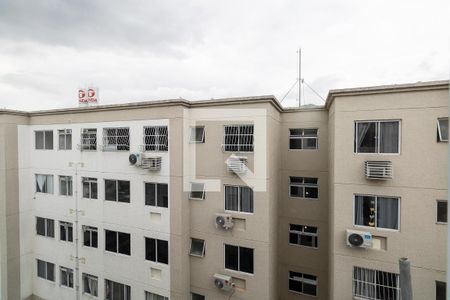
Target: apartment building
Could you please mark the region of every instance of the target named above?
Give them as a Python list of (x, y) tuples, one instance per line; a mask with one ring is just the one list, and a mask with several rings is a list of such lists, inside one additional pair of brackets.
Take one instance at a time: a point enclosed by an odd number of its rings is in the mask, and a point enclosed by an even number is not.
[(414, 295), (420, 299), (438, 299), (445, 290), (445, 256), (447, 195), (448, 81), (330, 91), (325, 105), (284, 109), (273, 95), (200, 101), (170, 100), (28, 112), (0, 110), (0, 299), (95, 299), (196, 300), (209, 299), (399, 299), (398, 258), (407, 257), (411, 260)]

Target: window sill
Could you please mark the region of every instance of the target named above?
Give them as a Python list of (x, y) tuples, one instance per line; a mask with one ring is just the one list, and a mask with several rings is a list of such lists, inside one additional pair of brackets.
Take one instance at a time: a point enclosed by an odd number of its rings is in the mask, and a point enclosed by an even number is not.
[(436, 222), (436, 225), (448, 225), (448, 223), (446, 222), (438, 222), (440, 221)]
[(318, 148), (316, 148), (312, 149), (314, 148), (308, 149), (293, 149), (289, 148), (288, 151), (298, 152), (299, 151), (315, 151), (320, 149)]
[(290, 292), (295, 294), (307, 296), (316, 298), (318, 297), (317, 295), (313, 295), (307, 294), (300, 292), (291, 290), (287, 290)]
[(254, 273), (249, 273), (241, 271), (234, 270), (225, 268), (224, 270), (231, 273), (234, 273), (238, 275), (243, 276), (254, 277)]
[(145, 259), (145, 262), (149, 263), (151, 265), (157, 267), (161, 267), (159, 268), (166, 266), (164, 267), (169, 267), (169, 264), (158, 262), (153, 261)]
[(316, 247), (308, 246), (297, 244), (287, 243), (291, 246), (303, 248), (315, 250), (317, 250), (320, 248)]
[(201, 199), (203, 198), (196, 198), (188, 197), (189, 200), (198, 201), (204, 201), (205, 199), (206, 198)]
[[(224, 210), (225, 213), (233, 215), (237, 215), (249, 216), (253, 216), (254, 214), (254, 212), (244, 212), (238, 211)], [(233, 217), (235, 216), (231, 216)]]
[(112, 256), (122, 257), (131, 258), (131, 252), (128, 256), (128, 254), (124, 254), (116, 252), (108, 251), (109, 250), (104, 250), (103, 253), (106, 254), (110, 254)]
[(289, 198), (294, 199), (306, 200), (317, 201), (319, 200), (319, 196), (318, 198), (312, 198), (298, 197), (289, 195)]
[(362, 225), (358, 225), (354, 224), (353, 227), (357, 228), (374, 230), (382, 232), (400, 232), (400, 229), (395, 229), (383, 228), (367, 226)]

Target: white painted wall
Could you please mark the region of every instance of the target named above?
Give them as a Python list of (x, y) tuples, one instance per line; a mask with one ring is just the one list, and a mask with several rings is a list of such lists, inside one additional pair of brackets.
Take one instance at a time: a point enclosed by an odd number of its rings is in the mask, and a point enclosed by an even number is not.
[[(164, 125), (170, 126), (168, 120), (139, 121), (19, 126), (19, 162), (21, 226), (21, 253), (23, 258), (21, 268), (23, 276), (22, 285), (22, 296), (34, 294), (47, 299), (74, 299), (76, 290), (60, 286), (59, 265), (75, 269), (75, 261), (70, 257), (75, 255), (75, 244), (59, 240), (59, 221), (75, 222), (75, 214), (69, 211), (75, 208), (75, 182), (78, 189), (78, 208), (84, 212), (79, 215), (79, 256), (86, 259), (86, 263), (80, 263), (80, 284), (82, 271), (99, 277), (99, 299), (104, 298), (104, 278), (130, 285), (133, 299), (144, 299), (144, 290), (168, 296), (170, 287), (170, 260), (168, 265), (145, 261), (145, 237), (151, 237), (170, 241), (170, 217), (168, 209), (145, 206), (144, 182), (154, 182), (169, 183), (169, 152), (160, 152), (156, 154), (162, 157), (162, 167), (160, 172), (152, 172), (130, 165), (128, 159), (129, 153), (138, 152), (143, 142), (143, 126)], [(75, 146), (80, 143), (81, 128), (97, 128), (97, 143), (101, 144), (103, 127), (130, 127), (130, 151), (119, 152), (81, 151)], [(131, 234), (131, 256), (105, 252), (104, 229), (115, 230)], [(130, 203), (104, 201), (104, 179), (130, 180), (131, 198)], [(35, 150), (34, 143), (34, 130), (54, 130), (54, 150)], [(55, 239), (36, 235), (35, 224), (35, 216), (50, 218), (55, 220)], [(36, 258), (56, 264), (56, 282), (51, 282), (37, 277)], [(52, 174), (54, 178), (54, 194), (35, 193), (35, 174)], [(98, 199), (82, 199), (81, 177), (98, 177)], [(81, 225), (98, 226), (98, 248), (83, 247)], [(74, 188), (74, 196), (59, 196), (58, 175), (73, 176)], [(72, 150), (58, 150), (58, 129), (72, 129)], [(161, 280), (151, 279), (150, 271), (152, 267), (162, 270)], [(77, 181), (75, 179), (75, 167), (69, 167), (69, 162), (83, 162), (85, 167), (78, 167)], [(150, 212), (161, 213), (161, 221), (157, 223), (150, 221)], [(84, 295), (83, 299), (91, 298)]]

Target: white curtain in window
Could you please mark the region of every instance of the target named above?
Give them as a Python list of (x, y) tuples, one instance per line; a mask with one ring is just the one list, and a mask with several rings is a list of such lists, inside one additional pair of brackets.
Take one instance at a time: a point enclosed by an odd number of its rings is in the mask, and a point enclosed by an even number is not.
[(374, 124), (372, 123), (357, 123), (357, 132), (358, 136), (357, 143), (358, 141), (357, 148), (357, 152), (361, 152), (361, 147), (367, 133), (371, 124)]
[(42, 192), (44, 191), (44, 187), (46, 179), (46, 176), (44, 175), (38, 175), (40, 174), (36, 175), (37, 190), (37, 192)]
[(399, 211), (398, 209), (399, 207), (398, 203), (399, 199), (395, 198), (378, 197), (377, 202), (377, 227), (382, 228), (394, 229), (398, 229), (399, 221), (398, 219)]
[(364, 225), (364, 197), (362, 196), (355, 196), (355, 224), (358, 225)]
[(399, 122), (381, 122), (380, 125), (380, 153), (397, 153), (398, 151), (399, 135)]

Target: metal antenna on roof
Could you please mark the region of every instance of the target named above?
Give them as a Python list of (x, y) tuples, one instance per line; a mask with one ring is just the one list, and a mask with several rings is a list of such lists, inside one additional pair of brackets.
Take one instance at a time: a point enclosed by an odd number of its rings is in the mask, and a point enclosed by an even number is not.
[(299, 107), (301, 107), (301, 90), (302, 86), (301, 69), (301, 48), (299, 48), (298, 51), (298, 86), (298, 95)]

